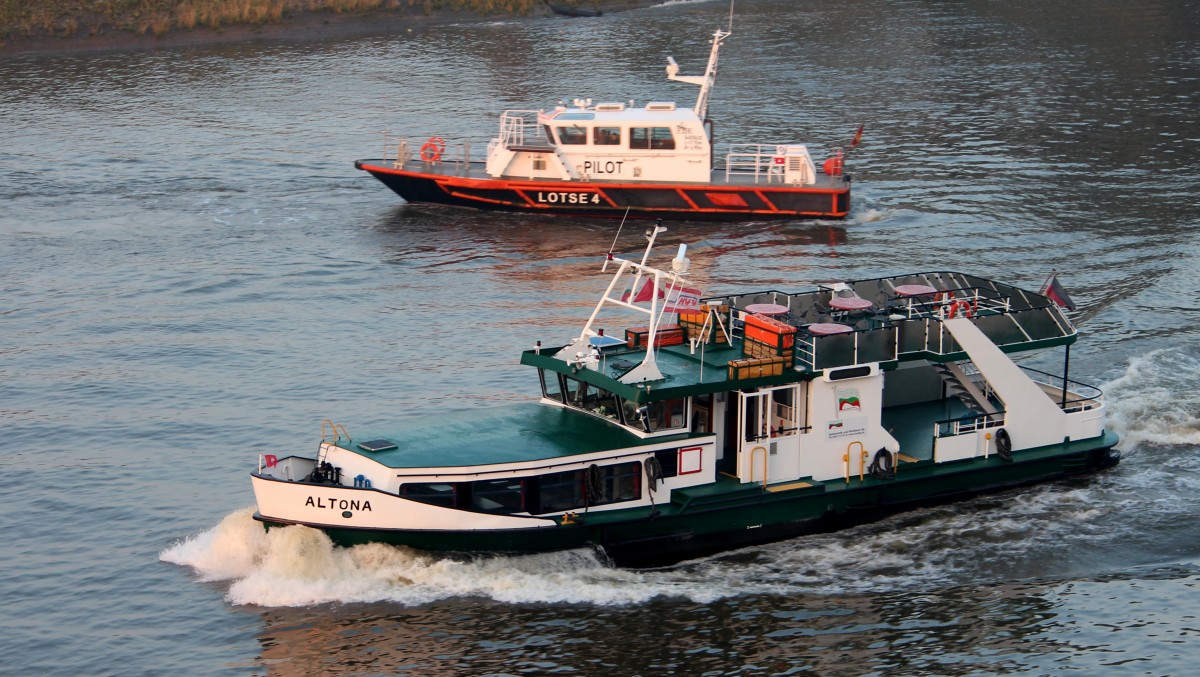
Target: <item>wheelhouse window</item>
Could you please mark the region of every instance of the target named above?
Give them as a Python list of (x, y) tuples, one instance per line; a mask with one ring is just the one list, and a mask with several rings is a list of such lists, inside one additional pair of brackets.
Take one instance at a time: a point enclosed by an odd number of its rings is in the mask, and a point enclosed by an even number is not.
[(617, 397), (608, 391), (596, 387), (576, 379), (566, 377), (567, 388), (566, 392), (567, 398), (566, 403), (572, 406), (604, 416), (619, 421), (619, 402)]
[(630, 149), (648, 149), (673, 150), (676, 146), (670, 127), (652, 127), (648, 128), (630, 128)]
[(452, 483), (405, 483), (400, 486), (399, 493), (401, 497), (427, 504), (450, 508), (456, 507), (456, 485)]
[(596, 127), (593, 131), (593, 145), (621, 145), (621, 130), (617, 127)]
[(564, 126), (556, 128), (559, 145), (585, 145), (587, 142), (587, 135), (584, 127), (574, 126)]
[(652, 402), (636, 409), (633, 417), (629, 419), (629, 424), (633, 426), (639, 426), (646, 432), (657, 432), (663, 430), (685, 430), (687, 426), (687, 402), (686, 397), (668, 400)]
[(559, 402), (564, 402), (562, 385), (558, 374), (551, 371), (539, 370), (539, 375), (541, 382), (544, 397)]

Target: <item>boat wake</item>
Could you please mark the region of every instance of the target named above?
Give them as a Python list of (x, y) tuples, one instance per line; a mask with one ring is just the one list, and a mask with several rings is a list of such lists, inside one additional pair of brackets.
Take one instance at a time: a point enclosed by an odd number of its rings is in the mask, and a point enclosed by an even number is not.
[(666, 595), (682, 596), (698, 601), (710, 601), (730, 594), (702, 581), (677, 580), (669, 573), (648, 573), (611, 567), (591, 549), (527, 556), (494, 556), (463, 559), (431, 554), (403, 547), (374, 544), (345, 548), (337, 547), (321, 532), (301, 525), (267, 531), (252, 518), (253, 509), (243, 509), (226, 516), (218, 526), (170, 547), (159, 555), (162, 561), (192, 567), (204, 581), (231, 582), (226, 597), (230, 603), (265, 606), (304, 606), (328, 603), (396, 602), (408, 605), (424, 604), (451, 597), (484, 597), (503, 602), (522, 603), (546, 602), (627, 605)]
[[(482, 597), (505, 603), (576, 603), (623, 607), (665, 597), (704, 603), (744, 595), (835, 595), (932, 589), (978, 581), (980, 576), (997, 581), (1020, 576), (1023, 556), (1048, 543), (1097, 541), (1101, 545), (1110, 535), (1102, 524), (1106, 511), (1097, 507), (1086, 489), (1047, 488), (1017, 498), (993, 499), (907, 514), (864, 527), (731, 552), (660, 569), (634, 570), (611, 567), (600, 554), (587, 550), (520, 556), (485, 556), (463, 559), (381, 544), (335, 547), (322, 532), (301, 526), (266, 531), (252, 519), (252, 508), (231, 513), (218, 526), (166, 549), (159, 559), (193, 568), (203, 581), (228, 582), (227, 600), (233, 604), (284, 607), (340, 603), (394, 602), (412, 607), (454, 597)], [(1070, 526), (1029, 534), (1031, 519)]]
[(1122, 438), (1121, 449), (1127, 454), (1146, 444), (1161, 445), (1200, 445), (1200, 362), (1200, 355), (1175, 348), (1163, 348), (1132, 359), (1123, 374), (1102, 386), (1108, 405), (1108, 420), (1110, 425)]

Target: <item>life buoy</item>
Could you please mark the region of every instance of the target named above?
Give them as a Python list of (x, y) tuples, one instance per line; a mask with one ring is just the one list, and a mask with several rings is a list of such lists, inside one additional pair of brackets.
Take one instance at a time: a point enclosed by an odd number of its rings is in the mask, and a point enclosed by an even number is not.
[(443, 139), (435, 136), (430, 138), (420, 149), (420, 155), (421, 159), (427, 162), (435, 162), (439, 160), (445, 149), (445, 143)]
[(972, 307), (970, 303), (964, 300), (958, 300), (949, 305), (948, 316), (950, 318), (954, 318), (960, 309), (961, 310), (963, 317), (969, 317), (972, 312)]
[(877, 478), (888, 480), (893, 479), (895, 475), (893, 458), (891, 452), (885, 448), (880, 448), (876, 453), (872, 462), (868, 469), (868, 473)]
[(1011, 451), (1012, 445), (1010, 437), (1005, 429), (1001, 428), (996, 431), (995, 440), (997, 453), (1002, 460), (1007, 461), (1012, 461)]
[(843, 159), (839, 156), (834, 156), (825, 160), (823, 164), (823, 170), (825, 174), (832, 176), (837, 176), (842, 174), (843, 170)]

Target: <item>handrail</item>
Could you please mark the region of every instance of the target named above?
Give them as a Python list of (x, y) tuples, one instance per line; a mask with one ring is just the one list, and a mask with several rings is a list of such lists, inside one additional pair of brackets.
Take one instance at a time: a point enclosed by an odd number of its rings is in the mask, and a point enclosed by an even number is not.
[(934, 426), (934, 434), (936, 438), (950, 437), (1005, 425), (1006, 413), (1003, 409), (994, 413), (985, 413), (935, 421)]
[(343, 426), (328, 419), (323, 419), (321, 426), (322, 436), (321, 443), (328, 441), (326, 431), (328, 426), (329, 433), (336, 437), (331, 441), (335, 443), (341, 441), (343, 434), (349, 442), (352, 438)]
[(751, 467), (751, 481), (753, 481), (754, 467), (754, 462), (757, 452), (762, 452), (762, 465), (763, 469), (762, 480), (762, 484), (765, 488), (767, 484), (768, 462), (768, 456), (766, 447), (759, 445), (752, 448), (750, 461)]
[(866, 461), (868, 454), (863, 443), (857, 440), (849, 443), (843, 458), (846, 465), (846, 482), (849, 483), (849, 457), (850, 451), (856, 444), (860, 450), (860, 474), (859, 481), (863, 481), (865, 474)]

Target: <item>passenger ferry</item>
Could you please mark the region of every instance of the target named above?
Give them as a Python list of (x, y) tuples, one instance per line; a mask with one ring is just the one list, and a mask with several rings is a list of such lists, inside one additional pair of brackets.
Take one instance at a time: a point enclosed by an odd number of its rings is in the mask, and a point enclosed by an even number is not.
[[(686, 278), (690, 264), (683, 245), (668, 269), (646, 264), (661, 227), (655, 226), (640, 261), (612, 257), (613, 278), (573, 339), (532, 347), (519, 360), (537, 373), (541, 400), (434, 420), (401, 421), (394, 428), (354, 437), (340, 424), (325, 422), (314, 454), (263, 454), (251, 476), (259, 520), (269, 528), (300, 524), (322, 530), (340, 545), (381, 542), (435, 551), (524, 553), (593, 546), (626, 567), (666, 564), (701, 554), (833, 529), (913, 508), (1109, 468), (1119, 462), (1118, 437), (1106, 429), (1102, 391), (1068, 378), (1069, 349), (1078, 331), (1051, 297), (961, 272), (923, 272), (819, 285), (807, 290), (736, 293), (705, 297)], [(1008, 355), (1047, 348), (1064, 350), (1063, 371), (1053, 374), (1019, 366)]]
[[(415, 140), (384, 134), (384, 158), (357, 160), (354, 166), (368, 172), (410, 203), (433, 203), (482, 209), (617, 218), (662, 217), (718, 221), (775, 218), (844, 218), (850, 210), (851, 177), (845, 173), (846, 147), (837, 147), (824, 154), (793, 140), (753, 143), (734, 143), (722, 148), (718, 161), (713, 121), (708, 115), (709, 98), (716, 79), (719, 47), (730, 31), (715, 31), (704, 76), (683, 76), (671, 57), (666, 70), (668, 79), (700, 86), (697, 102), (690, 108), (666, 100), (635, 105), (634, 101), (594, 102), (584, 98), (546, 110), (506, 110), (500, 115), (498, 131), (478, 160), (470, 141), (448, 141), (441, 135)], [(851, 149), (861, 138), (861, 127), (850, 143)]]

